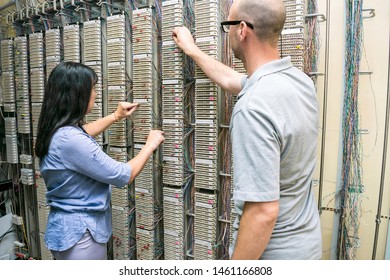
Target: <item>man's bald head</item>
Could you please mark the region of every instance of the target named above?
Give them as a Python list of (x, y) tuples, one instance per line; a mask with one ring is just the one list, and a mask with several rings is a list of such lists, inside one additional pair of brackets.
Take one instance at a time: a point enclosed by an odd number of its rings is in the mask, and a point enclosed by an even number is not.
[(231, 20), (245, 20), (253, 24), (255, 33), (257, 38), (262, 41), (267, 41), (273, 44), (277, 44), (277, 41), (280, 35), (284, 25), (286, 17), (286, 14), (284, 5), (283, 0), (235, 0), (236, 8), (235, 10), (236, 14), (236, 18)]

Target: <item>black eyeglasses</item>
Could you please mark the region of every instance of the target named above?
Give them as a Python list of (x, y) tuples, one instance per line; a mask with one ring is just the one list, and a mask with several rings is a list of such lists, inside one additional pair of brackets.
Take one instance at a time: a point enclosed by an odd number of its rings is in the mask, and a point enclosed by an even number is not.
[(230, 26), (233, 25), (237, 25), (241, 23), (241, 22), (245, 22), (248, 27), (252, 29), (254, 29), (254, 25), (244, 20), (237, 20), (235, 21), (225, 21), (220, 23), (222, 29), (225, 33), (229, 33)]

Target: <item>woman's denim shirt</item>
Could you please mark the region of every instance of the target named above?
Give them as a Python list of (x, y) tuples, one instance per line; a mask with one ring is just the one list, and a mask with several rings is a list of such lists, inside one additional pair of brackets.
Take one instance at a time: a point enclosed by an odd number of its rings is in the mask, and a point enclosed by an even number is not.
[(127, 184), (131, 175), (130, 164), (117, 162), (103, 152), (101, 148), (93, 138), (77, 126), (67, 126), (59, 129), (52, 137), (48, 153), (40, 162), (41, 175), (44, 179), (47, 188), (46, 199), (50, 208), (45, 235), (45, 243), (49, 250), (64, 251), (74, 246), (88, 229), (96, 242), (106, 243), (112, 234), (110, 200), (111, 196), (111, 185), (122, 187)]

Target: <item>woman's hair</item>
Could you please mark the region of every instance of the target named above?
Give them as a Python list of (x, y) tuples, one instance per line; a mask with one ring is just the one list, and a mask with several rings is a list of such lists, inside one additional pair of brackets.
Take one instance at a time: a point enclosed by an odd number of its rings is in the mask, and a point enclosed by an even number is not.
[(38, 130), (35, 148), (35, 152), (36, 156), (42, 159), (48, 152), (51, 139), (54, 134), (59, 128), (70, 125), (76, 125), (81, 126), (85, 115), (86, 115), (92, 90), (98, 80), (96, 73), (89, 67), (80, 63), (70, 62), (62, 62), (53, 69), (50, 75), (45, 88), (45, 93), (38, 125)]

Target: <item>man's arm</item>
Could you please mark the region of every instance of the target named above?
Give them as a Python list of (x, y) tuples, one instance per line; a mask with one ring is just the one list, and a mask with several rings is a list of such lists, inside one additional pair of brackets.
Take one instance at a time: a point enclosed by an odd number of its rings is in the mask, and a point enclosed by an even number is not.
[(226, 91), (234, 94), (238, 94), (242, 88), (241, 84), (241, 80), (244, 75), (235, 71), (231, 68), (218, 61), (212, 57), (203, 52), (195, 45), (194, 40), (189, 30), (185, 27), (176, 27), (173, 31), (172, 36), (174, 40), (178, 47), (182, 49), (184, 53), (191, 57), (195, 62), (212, 81), (217, 84), (221, 87)]
[(240, 220), (238, 234), (234, 251), (231, 259), (251, 260), (256, 260), (260, 258), (266, 247), (269, 241), (278, 216), (279, 206), (279, 201), (274, 201), (272, 202), (245, 202), (242, 216)]

